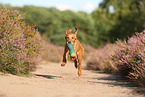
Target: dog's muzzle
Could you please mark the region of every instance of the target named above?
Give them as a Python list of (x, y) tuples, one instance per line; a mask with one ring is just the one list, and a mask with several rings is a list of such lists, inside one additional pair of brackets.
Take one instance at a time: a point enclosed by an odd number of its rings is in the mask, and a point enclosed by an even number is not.
[(71, 41), (69, 41), (68, 44), (71, 44)]

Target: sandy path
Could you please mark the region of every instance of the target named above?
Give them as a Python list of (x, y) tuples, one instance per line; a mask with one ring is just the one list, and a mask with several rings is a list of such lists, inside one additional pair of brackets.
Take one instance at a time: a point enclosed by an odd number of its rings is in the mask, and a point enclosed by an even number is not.
[(38, 70), (32, 73), (36, 75), (36, 77), (21, 77), (9, 74), (0, 74), (0, 97), (143, 97), (143, 95), (141, 95), (134, 93), (132, 88), (127, 86), (125, 82), (120, 82), (119, 79), (114, 76), (97, 72), (85, 70), (82, 71), (83, 75), (80, 77), (77, 76), (77, 71), (74, 67), (72, 63), (68, 63), (66, 67), (61, 67), (60, 64), (54, 63), (50, 63), (47, 65), (40, 65)]

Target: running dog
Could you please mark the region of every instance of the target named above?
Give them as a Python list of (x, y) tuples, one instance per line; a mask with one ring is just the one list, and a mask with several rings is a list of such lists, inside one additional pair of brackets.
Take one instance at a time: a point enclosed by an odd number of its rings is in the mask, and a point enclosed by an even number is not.
[(82, 59), (84, 55), (84, 49), (82, 45), (79, 41), (76, 36), (78, 31), (78, 29), (79, 28), (75, 27), (76, 31), (73, 33), (72, 34), (72, 29), (70, 29), (66, 30), (66, 36), (65, 37), (66, 41), (63, 57), (63, 61), (61, 65), (62, 67), (65, 66), (67, 60), (67, 56), (70, 52), (69, 48), (68, 48), (67, 44), (73, 44), (73, 50), (75, 51), (76, 55), (73, 57), (71, 57), (71, 60), (74, 61), (75, 67), (78, 68), (78, 75), (81, 76), (81, 67)]

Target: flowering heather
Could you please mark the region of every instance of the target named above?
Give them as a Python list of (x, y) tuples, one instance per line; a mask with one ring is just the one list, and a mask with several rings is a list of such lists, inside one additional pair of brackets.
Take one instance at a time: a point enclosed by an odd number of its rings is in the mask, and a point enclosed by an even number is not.
[(145, 85), (145, 31), (144, 31), (140, 33), (135, 33), (137, 34), (130, 38), (129, 39), (127, 42), (125, 40), (124, 42), (118, 41), (118, 45), (121, 47), (116, 51), (115, 55), (112, 56), (112, 60), (114, 61), (116, 68), (117, 66), (117, 71), (118, 71), (120, 75), (124, 76), (128, 76), (128, 77), (137, 81), (138, 81), (139, 84)]
[(122, 76), (128, 77), (131, 79), (135, 80), (138, 83), (136, 84), (144, 85), (145, 87), (145, 31), (138, 33), (132, 37), (127, 40), (129, 41), (125, 41), (123, 42), (119, 40), (118, 39), (117, 44), (108, 44), (106, 45), (102, 48), (95, 50), (91, 53), (88, 55), (87, 62), (87, 68), (90, 69), (97, 70), (101, 70), (107, 72), (112, 72), (118, 73)]
[(92, 50), (94, 51), (90, 50), (93, 52), (89, 54), (88, 55), (86, 62), (87, 62), (86, 65), (87, 63), (87, 68), (90, 69), (97, 70), (101, 70), (107, 72), (114, 72), (115, 71), (115, 67), (113, 62), (110, 57), (113, 53), (114, 55), (114, 50), (115, 52), (116, 48), (115, 44), (108, 44), (103, 47), (96, 50)]
[(37, 30), (36, 31), (33, 27), (25, 26), (27, 25), (23, 22), (23, 18), (20, 13), (16, 10), (11, 9), (7, 9), (4, 7), (0, 7), (0, 71), (7, 72), (14, 74), (26, 74), (31, 72), (29, 71), (32, 71), (36, 69), (36, 65), (38, 64), (40, 51), (41, 47), (40, 40), (40, 36)]
[(46, 40), (42, 40), (43, 50), (42, 54), (43, 52), (42, 57), (43, 61), (50, 62), (58, 62), (62, 61), (63, 51), (64, 47), (58, 46), (55, 45), (50, 43), (46, 42)]

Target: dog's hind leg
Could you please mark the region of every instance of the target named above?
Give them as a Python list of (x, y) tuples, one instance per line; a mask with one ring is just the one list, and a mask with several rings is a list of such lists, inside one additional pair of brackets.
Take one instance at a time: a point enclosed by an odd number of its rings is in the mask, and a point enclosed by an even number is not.
[(78, 59), (78, 64), (79, 62), (78, 69), (78, 74), (80, 77), (82, 73), (81, 72), (81, 59)]
[(79, 62), (78, 69), (78, 74), (80, 77), (82, 73), (81, 70), (82, 65), (81, 62), (82, 64), (82, 59), (84, 55), (84, 49), (82, 48), (78, 53), (78, 64)]
[(81, 71), (82, 63), (81, 65), (83, 56), (81, 53), (79, 56), (78, 54), (78, 64), (79, 62), (78, 69), (78, 75), (81, 76), (82, 72)]

